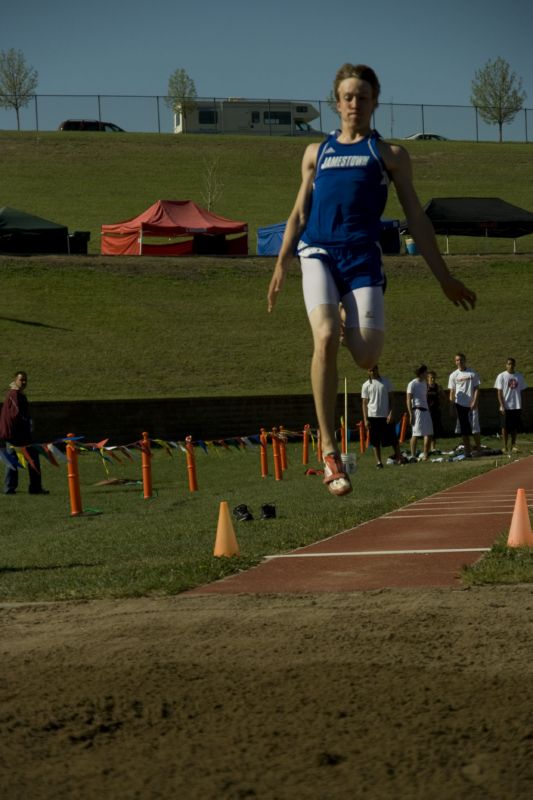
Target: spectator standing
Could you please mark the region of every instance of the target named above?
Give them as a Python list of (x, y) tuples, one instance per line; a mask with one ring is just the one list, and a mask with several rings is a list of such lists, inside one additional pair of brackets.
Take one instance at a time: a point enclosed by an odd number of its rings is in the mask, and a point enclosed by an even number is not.
[(430, 442), (430, 451), (436, 450), (437, 439), (442, 437), (441, 401), (444, 397), (444, 392), (442, 388), (436, 381), (437, 376), (436, 372), (432, 370), (428, 370), (427, 377), (427, 399), (433, 427), (433, 435)]
[(502, 423), (502, 435), (504, 443), (504, 449), (508, 450), (508, 437), (511, 436), (511, 451), (517, 452), (516, 441), (517, 433), (521, 431), (522, 392), (527, 386), (523, 375), (516, 371), (516, 362), (514, 358), (508, 358), (506, 362), (506, 370), (498, 374), (494, 386), (497, 392), (499, 407)]
[(450, 402), (455, 408), (459, 424), (459, 429), (463, 439), (465, 456), (471, 456), (471, 450), (470, 435), (474, 438), (478, 454), (481, 454), (481, 445), (479, 425), (473, 424), (472, 419), (478, 416), (478, 406), (480, 378), (477, 372), (466, 365), (466, 356), (462, 353), (456, 353), (455, 360), (456, 369), (449, 375), (448, 387), (450, 394)]
[(381, 451), (382, 446), (392, 446), (397, 463), (402, 463), (403, 459), (399, 446), (394, 420), (392, 385), (388, 378), (379, 374), (379, 367), (376, 365), (368, 370), (368, 379), (363, 385), (361, 390), (362, 410), (364, 423), (369, 432), (369, 440), (374, 450), (377, 469), (383, 469)]
[(416, 449), (418, 437), (423, 436), (423, 453), (420, 459), (427, 461), (429, 456), (430, 444), (433, 433), (432, 421), (428, 406), (427, 391), (427, 366), (422, 364), (415, 371), (416, 377), (408, 384), (406, 398), (407, 409), (412, 429), (412, 435), (410, 444), (411, 454), (411, 459), (416, 459)]
[[(42, 489), (39, 454), (37, 450), (32, 444), (32, 425), (28, 400), (25, 394), (27, 383), (27, 373), (19, 370), (15, 374), (5, 398), (0, 414), (0, 438), (10, 445), (18, 447), (25, 447), (31, 463), (28, 464), (29, 482), (29, 494), (48, 494), (48, 490)], [(4, 494), (11, 495), (16, 493), (19, 480), (19, 468), (12, 469), (6, 465), (4, 485)], [(15, 456), (15, 451), (7, 446), (7, 452)]]

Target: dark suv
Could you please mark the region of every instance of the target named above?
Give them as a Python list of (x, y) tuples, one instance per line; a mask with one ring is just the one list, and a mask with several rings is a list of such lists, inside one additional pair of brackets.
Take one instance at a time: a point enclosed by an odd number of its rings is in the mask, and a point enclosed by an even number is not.
[(124, 132), (124, 130), (118, 126), (112, 123), (95, 120), (66, 120), (59, 125), (59, 130), (68, 131), (93, 131), (116, 132)]

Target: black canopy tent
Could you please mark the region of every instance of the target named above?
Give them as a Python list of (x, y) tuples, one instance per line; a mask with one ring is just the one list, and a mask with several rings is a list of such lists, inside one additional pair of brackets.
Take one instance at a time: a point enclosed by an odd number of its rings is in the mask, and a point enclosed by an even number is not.
[(70, 252), (68, 226), (49, 221), (16, 209), (7, 206), (0, 209), (0, 253), (66, 253)]
[[(498, 198), (466, 197), (452, 198), (433, 198), (423, 208), (429, 218), (436, 233), (446, 237), (446, 253), (449, 253), (449, 236), (477, 236), (503, 238), (513, 238), (514, 242), (514, 249), (516, 253), (516, 238), (533, 233), (533, 213)], [(408, 229), (407, 221), (403, 220), (400, 225), (401, 232), (405, 233)]]

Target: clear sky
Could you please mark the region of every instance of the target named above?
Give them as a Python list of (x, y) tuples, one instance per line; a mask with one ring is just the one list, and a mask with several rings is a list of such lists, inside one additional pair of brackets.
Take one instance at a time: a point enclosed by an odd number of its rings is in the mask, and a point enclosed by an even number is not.
[(261, 3), (253, 0), (127, 0), (48, 0), (28, 0), (4, 4), (0, 26), (0, 49), (19, 48), (39, 74), (38, 93), (165, 95), (170, 74), (178, 67), (185, 69), (195, 82), (198, 96), (326, 99), (337, 67), (346, 61), (370, 63), (380, 76), (383, 102), (468, 105), (473, 74), (491, 58), (502, 55), (523, 80), (527, 106), (533, 109), (533, 3), (529, 0), (365, 0), (267, 0)]

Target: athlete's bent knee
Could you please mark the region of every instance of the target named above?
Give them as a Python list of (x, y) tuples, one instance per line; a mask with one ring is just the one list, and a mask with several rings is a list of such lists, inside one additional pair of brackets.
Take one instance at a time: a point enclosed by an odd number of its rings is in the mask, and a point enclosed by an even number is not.
[(379, 362), (384, 342), (384, 332), (379, 330), (371, 329), (347, 329), (345, 332), (345, 340), (357, 365), (363, 369), (369, 369), (375, 366)]

